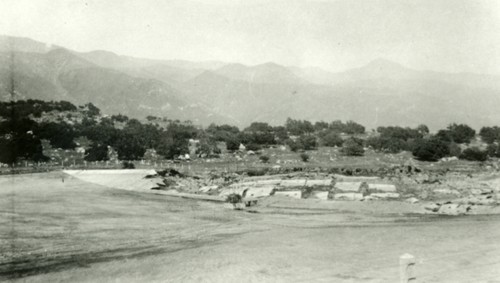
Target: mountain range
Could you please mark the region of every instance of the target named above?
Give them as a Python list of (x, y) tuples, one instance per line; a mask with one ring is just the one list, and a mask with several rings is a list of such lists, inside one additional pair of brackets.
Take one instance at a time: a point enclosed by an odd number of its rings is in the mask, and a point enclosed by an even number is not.
[(271, 62), (253, 66), (215, 61), (197, 62), (178, 60), (158, 60), (121, 56), (108, 51), (79, 52), (25, 38), (0, 36), (0, 100), (10, 100), (11, 80), (14, 84), (16, 99), (66, 100), (79, 105), (92, 102), (107, 114), (125, 114), (132, 117), (143, 118), (150, 115), (182, 120), (192, 120), (195, 124), (226, 123), (244, 127), (255, 121), (283, 124), (287, 117), (314, 121), (353, 120), (365, 125), (368, 129), (383, 125), (415, 126), (423, 123), (435, 130), (454, 122), (477, 127), (500, 124), (500, 76), (465, 73), (456, 74), (414, 70), (384, 59), (377, 59), (362, 67), (334, 73), (318, 68), (303, 68), (291, 66), (284, 66)]

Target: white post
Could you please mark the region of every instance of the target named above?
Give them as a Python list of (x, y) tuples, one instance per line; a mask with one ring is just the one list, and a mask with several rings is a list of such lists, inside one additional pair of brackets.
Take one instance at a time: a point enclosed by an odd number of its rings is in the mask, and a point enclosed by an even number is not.
[(406, 254), (401, 255), (399, 259), (400, 281), (402, 283), (415, 283), (416, 281), (415, 268), (416, 261), (414, 256), (410, 254), (406, 253)]

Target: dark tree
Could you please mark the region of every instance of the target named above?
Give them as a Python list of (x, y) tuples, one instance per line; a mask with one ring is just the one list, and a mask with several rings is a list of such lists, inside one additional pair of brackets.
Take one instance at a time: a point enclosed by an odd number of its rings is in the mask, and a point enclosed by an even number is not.
[(55, 148), (68, 149), (74, 149), (76, 146), (74, 139), (76, 138), (76, 134), (74, 130), (73, 126), (70, 125), (64, 122), (59, 123), (52, 122), (48, 123), (41, 123), (39, 126), (39, 135), (41, 139), (46, 139), (50, 141), (51, 146)]
[(342, 138), (336, 132), (330, 131), (326, 131), (328, 132), (323, 132), (323, 134), (320, 134), (320, 139), (321, 143), (323, 146), (332, 147), (338, 146), (338, 147), (342, 146), (343, 142), (344, 142)]
[(344, 132), (348, 134), (363, 134), (365, 131), (365, 127), (353, 121), (347, 121), (345, 125), (345, 129)]
[(280, 144), (284, 144), (287, 139), (289, 138), (288, 133), (285, 127), (283, 126), (277, 126), (272, 128), (276, 138), (276, 142)]
[(496, 141), (500, 141), (500, 128), (496, 126), (492, 127), (482, 127), (479, 133), (483, 141), (489, 144), (491, 144), (495, 142)]
[(111, 119), (114, 121), (123, 123), (128, 121), (130, 119), (127, 116), (120, 114), (117, 115), (113, 115), (112, 114)]
[(426, 125), (422, 124), (418, 126), (417, 126), (416, 130), (423, 136), (428, 134), (430, 133), (429, 129)]
[(263, 163), (268, 163), (270, 158), (270, 157), (266, 155), (263, 155), (259, 157), (260, 161)]
[(109, 160), (108, 153), (108, 146), (103, 144), (93, 143), (90, 148), (86, 150), (84, 159), (87, 161), (102, 161)]
[(327, 122), (321, 121), (319, 121), (315, 123), (314, 126), (315, 131), (319, 132), (320, 131), (327, 129), (328, 129), (329, 125)]
[(475, 136), (476, 131), (467, 125), (463, 124), (450, 124), (446, 130), (440, 130), (436, 135), (436, 137), (443, 141), (448, 142), (453, 142), (461, 144), (462, 143), (469, 143)]
[(294, 152), (298, 151), (303, 149), (303, 145), (302, 144), (299, 140), (295, 141), (291, 139), (289, 139), (284, 143), (289, 146), (291, 151)]
[(488, 157), (488, 151), (483, 151), (476, 147), (471, 147), (473, 148), (468, 148), (464, 150), (460, 156), (460, 159), (463, 159), (471, 161), (486, 161)]
[(341, 152), (344, 154), (348, 156), (362, 156), (364, 153), (363, 140), (352, 137), (351, 137), (344, 142)]
[(436, 138), (430, 139), (421, 139), (416, 141), (414, 149), (412, 153), (417, 159), (424, 161), (436, 161), (444, 157), (449, 155), (449, 148), (448, 143)]
[(181, 123), (177, 121), (172, 121), (168, 126), (166, 131), (161, 134), (160, 140), (157, 152), (161, 155), (168, 159), (172, 159), (180, 155), (189, 153), (189, 139), (195, 139), (198, 135), (198, 131), (192, 124), (186, 123)]
[(489, 157), (495, 157), (499, 158), (500, 156), (500, 145), (497, 143), (493, 143), (488, 145), (486, 151)]
[(37, 134), (38, 128), (37, 124), (32, 120), (25, 118), (19, 119), (14, 115), (11, 119), (1, 122), (0, 123), (0, 162), (11, 165), (20, 159), (37, 161), (45, 161), (49, 159), (43, 155), (43, 148), (40, 139)]
[(302, 145), (302, 149), (305, 150), (312, 150), (317, 149), (318, 144), (315, 136), (307, 135), (303, 135), (298, 138), (298, 142)]
[(141, 136), (136, 135), (129, 133), (121, 132), (118, 137), (113, 146), (116, 150), (118, 154), (118, 160), (138, 160), (142, 159), (146, 150), (145, 145), (141, 139)]
[(86, 114), (90, 117), (94, 117), (99, 116), (101, 112), (99, 108), (97, 108), (94, 104), (90, 103), (88, 103), (84, 105)]
[(310, 157), (309, 155), (305, 153), (301, 153), (300, 156), (301, 160), (304, 162), (308, 162), (310, 158)]
[(230, 151), (234, 151), (238, 150), (240, 145), (240, 141), (235, 137), (231, 137), (226, 140), (226, 149)]
[(449, 144), (449, 155), (452, 156), (458, 157), (462, 154), (462, 150), (460, 146), (456, 143), (453, 142)]
[(329, 124), (329, 129), (338, 133), (355, 134), (361, 134), (365, 132), (365, 127), (353, 121), (348, 121), (345, 123), (339, 120), (334, 121)]
[(288, 118), (285, 123), (285, 127), (290, 134), (293, 135), (297, 136), (305, 134), (309, 134), (314, 132), (314, 126), (309, 121), (305, 120), (296, 120), (289, 118)]
[(366, 140), (366, 144), (371, 147), (375, 150), (388, 153), (398, 153), (404, 150), (408, 150), (409, 146), (407, 142), (405, 140), (398, 138), (394, 138), (383, 136), (379, 136), (381, 137), (371, 137)]
[(210, 137), (216, 141), (225, 142), (226, 142), (230, 139), (234, 139), (240, 132), (238, 128), (234, 126), (228, 125), (226, 124), (218, 126), (212, 123), (209, 126), (206, 130), (206, 132)]

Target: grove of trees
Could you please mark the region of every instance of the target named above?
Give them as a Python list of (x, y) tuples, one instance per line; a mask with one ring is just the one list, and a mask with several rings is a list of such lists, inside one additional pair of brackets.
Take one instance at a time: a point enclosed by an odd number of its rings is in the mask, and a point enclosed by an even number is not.
[[(150, 150), (169, 160), (190, 152), (190, 140), (196, 140), (196, 154), (205, 157), (217, 157), (221, 152), (218, 144), (224, 143), (228, 151), (238, 151), (242, 143), (249, 150), (257, 151), (263, 148), (277, 145), (289, 147), (291, 151), (300, 152), (316, 149), (320, 146), (341, 148), (341, 153), (351, 156), (362, 156), (367, 148), (386, 153), (398, 153), (402, 151), (409, 151), (418, 159), (426, 161), (435, 161), (447, 156), (454, 156), (467, 160), (483, 161), (490, 157), (500, 157), (500, 127), (482, 127), (478, 135), (488, 146), (485, 151), (477, 147), (466, 146), (476, 138), (476, 131), (466, 124), (452, 124), (432, 135), (426, 125), (420, 125), (414, 128), (394, 126), (378, 127), (375, 132), (366, 132), (365, 127), (353, 121), (313, 122), (288, 118), (282, 126), (274, 126), (264, 122), (254, 122), (242, 130), (235, 126), (225, 124), (221, 125), (212, 124), (204, 129), (187, 122), (149, 116), (142, 121), (119, 114), (108, 117), (101, 114), (101, 110), (91, 103), (78, 107), (66, 101), (54, 102), (47, 102), (39, 100), (0, 102), (0, 163), (13, 164), (18, 160), (47, 161), (48, 157), (43, 154), (42, 140), (47, 140), (53, 148), (72, 150), (79, 146), (75, 140), (84, 137), (90, 142), (85, 151), (85, 160), (90, 161), (108, 160), (110, 148), (115, 150), (120, 160), (140, 160)], [(46, 119), (47, 113), (58, 113), (51, 119)]]

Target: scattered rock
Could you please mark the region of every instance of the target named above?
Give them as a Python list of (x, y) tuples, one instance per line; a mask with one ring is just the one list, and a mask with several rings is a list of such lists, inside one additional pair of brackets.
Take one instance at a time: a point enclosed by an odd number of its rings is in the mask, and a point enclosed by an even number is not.
[(285, 196), (293, 198), (300, 199), (302, 196), (302, 191), (277, 191), (273, 194), (279, 196)]
[(424, 208), (426, 210), (434, 212), (438, 212), (441, 206), (440, 204), (434, 203), (429, 203), (425, 205)]
[(470, 210), (470, 206), (468, 205), (464, 205), (454, 203), (450, 203), (441, 205), (438, 211), (439, 214), (450, 215), (461, 215), (465, 214)]
[(419, 201), (417, 198), (413, 197), (406, 199), (405, 202), (413, 204), (416, 203), (420, 202)]
[(470, 193), (473, 195), (478, 195), (482, 194), (482, 190), (480, 189), (474, 188), (470, 190)]
[(204, 193), (208, 193), (210, 191), (215, 190), (219, 187), (217, 185), (214, 185), (210, 186), (204, 186), (199, 189), (199, 191)]
[(432, 191), (436, 194), (447, 195), (460, 195), (460, 194), (457, 190), (445, 188), (440, 188), (442, 189), (436, 189)]
[(363, 194), (359, 193), (337, 193), (334, 195), (334, 199), (339, 200), (363, 200)]
[(369, 196), (380, 199), (396, 199), (400, 197), (400, 194), (398, 193), (373, 193)]
[(313, 197), (317, 199), (326, 200), (328, 200), (329, 192), (327, 191), (317, 191), (313, 193)]
[(396, 192), (396, 186), (391, 184), (368, 184), (368, 185), (370, 192)]

